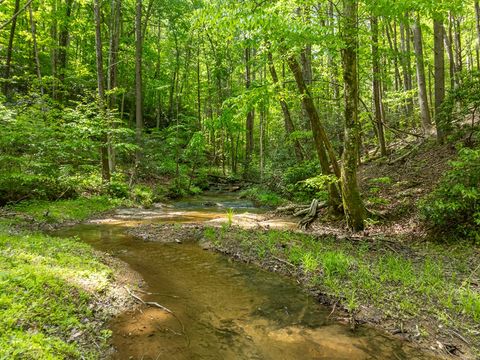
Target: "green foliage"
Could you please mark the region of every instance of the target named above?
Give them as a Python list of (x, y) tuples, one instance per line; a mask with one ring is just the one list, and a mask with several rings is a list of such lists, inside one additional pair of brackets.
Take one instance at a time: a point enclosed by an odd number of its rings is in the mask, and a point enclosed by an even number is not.
[[(0, 359), (54, 359), (77, 358), (95, 358), (99, 356), (99, 352), (106, 348), (107, 336), (98, 336), (94, 324), (96, 307), (94, 304), (111, 283), (111, 270), (101, 263), (91, 248), (74, 240), (53, 238), (42, 235), (18, 235), (14, 236), (0, 233), (0, 307), (2, 314), (0, 318)], [(71, 336), (80, 332), (83, 336), (72, 340)], [(95, 341), (98, 346), (92, 346)]]
[(138, 185), (134, 186), (131, 192), (131, 196), (133, 201), (147, 208), (152, 206), (154, 202), (154, 196), (153, 191), (150, 187), (142, 185)]
[(30, 216), (37, 222), (46, 222), (59, 223), (69, 221), (83, 221), (95, 215), (112, 209), (121, 205), (123, 201), (113, 199), (103, 196), (95, 196), (97, 197), (62, 200), (53, 202), (42, 200), (23, 201), (15, 205), (8, 206), (7, 208), (13, 211)]
[[(215, 240), (215, 246), (224, 251), (241, 251), (243, 256), (250, 259), (259, 258), (269, 266), (280, 258), (297, 267), (299, 271), (310, 279), (308, 286), (314, 286), (316, 290), (335, 298), (349, 311), (354, 312), (361, 306), (373, 306), (392, 318), (403, 321), (407, 320), (416, 321), (418, 317), (430, 316), (436, 321), (443, 319), (441, 324), (455, 327), (462, 330), (466, 333), (477, 326), (480, 315), (480, 297), (472, 279), (478, 275), (478, 261), (474, 245), (465, 245), (461, 248), (444, 244), (420, 244), (418, 248), (409, 246), (408, 251), (393, 251), (380, 240), (373, 245), (370, 241), (353, 244), (349, 241), (326, 237), (319, 238), (299, 233), (273, 230), (267, 231), (226, 231), (210, 228), (207, 236)], [(291, 266), (281, 262), (278, 267), (287, 266), (287, 271), (291, 273)], [(302, 274), (299, 279), (306, 280)]]
[(235, 214), (234, 209), (230, 208), (231, 209), (228, 209), (226, 213), (227, 223), (229, 227), (231, 227), (233, 223), (234, 215)]
[(99, 194), (104, 191), (100, 175), (100, 167), (99, 148), (103, 136), (108, 135), (112, 146), (116, 149), (118, 158), (134, 149), (127, 140), (130, 133), (116, 116), (116, 112), (106, 112), (105, 117), (101, 118), (94, 98), (88, 96), (69, 107), (58, 104), (47, 97), (37, 98), (32, 95), (23, 99), (28, 105), (19, 104), (8, 108), (0, 104), (0, 131), (3, 135), (0, 139), (0, 205), (9, 202), (30, 199), (54, 200), (88, 194)]
[(445, 174), (437, 188), (420, 204), (420, 210), (427, 221), (433, 224), (442, 230), (448, 230), (458, 232), (464, 236), (471, 236), (473, 240), (479, 237), (478, 230), (480, 226), (480, 149), (472, 149), (464, 148), (459, 151), (458, 159), (450, 163), (451, 169)]
[(252, 187), (243, 191), (239, 194), (243, 198), (247, 198), (253, 201), (257, 206), (276, 207), (281, 205), (286, 201), (277, 194), (269, 190), (262, 187)]

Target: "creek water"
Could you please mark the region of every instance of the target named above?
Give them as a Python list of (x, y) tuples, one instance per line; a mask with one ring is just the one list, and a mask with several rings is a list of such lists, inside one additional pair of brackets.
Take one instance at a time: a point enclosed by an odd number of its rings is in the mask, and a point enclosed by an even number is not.
[[(171, 310), (175, 316), (154, 307), (143, 308), (139, 311), (124, 313), (112, 320), (110, 327), (113, 333), (112, 344), (116, 350), (112, 358), (121, 359), (338, 359), (426, 359), (430, 357), (406, 343), (367, 327), (361, 327), (353, 332), (348, 327), (329, 318), (331, 309), (320, 305), (291, 280), (262, 270), (254, 266), (232, 261), (224, 256), (204, 250), (194, 242), (175, 243), (145, 242), (127, 234), (125, 228), (146, 223), (184, 223), (213, 221), (225, 217), (226, 209), (231, 208), (248, 220), (263, 212), (250, 202), (236, 199), (233, 195), (217, 195), (198, 197), (154, 210), (120, 210), (109, 219), (63, 229), (56, 233), (63, 236), (77, 236), (82, 240), (122, 260), (141, 275), (145, 281), (145, 291), (152, 294), (138, 293), (144, 300), (158, 302)], [(292, 224), (287, 221), (282, 225), (288, 227)]]

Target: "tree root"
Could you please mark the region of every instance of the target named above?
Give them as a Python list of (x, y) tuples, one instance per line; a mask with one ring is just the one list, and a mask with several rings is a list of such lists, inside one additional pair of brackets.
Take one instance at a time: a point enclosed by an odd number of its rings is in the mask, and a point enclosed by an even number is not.
[(327, 207), (329, 205), (325, 202), (321, 203), (316, 199), (314, 199), (311, 204), (309, 208), (297, 212), (294, 216), (298, 216), (305, 215), (300, 221), (298, 225), (300, 229), (305, 230), (309, 227), (309, 226), (316, 218), (320, 210)]

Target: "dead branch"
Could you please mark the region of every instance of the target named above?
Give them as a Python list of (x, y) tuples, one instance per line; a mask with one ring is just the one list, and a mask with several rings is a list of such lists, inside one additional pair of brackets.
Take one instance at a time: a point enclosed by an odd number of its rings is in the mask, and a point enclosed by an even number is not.
[[(310, 224), (314, 221), (317, 216), (318, 212), (322, 209), (327, 207), (329, 205), (325, 202), (326, 203), (321, 203), (316, 199), (314, 199), (311, 204), (309, 208), (305, 210), (307, 210), (305, 215), (304, 218), (300, 220), (299, 225), (298, 225), (300, 229), (306, 230)], [(304, 211), (302, 211), (298, 213), (304, 213)]]
[(389, 165), (393, 165), (404, 160), (408, 157), (413, 153), (417, 151), (424, 143), (426, 141), (421, 141), (409, 151), (405, 154), (396, 159), (389, 162)]

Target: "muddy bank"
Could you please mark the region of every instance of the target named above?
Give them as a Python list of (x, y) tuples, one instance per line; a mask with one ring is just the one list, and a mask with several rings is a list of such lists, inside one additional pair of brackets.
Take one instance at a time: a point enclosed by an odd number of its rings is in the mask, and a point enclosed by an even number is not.
[[(278, 273), (293, 279), (321, 303), (332, 307), (332, 312), (328, 317), (349, 325), (352, 329), (364, 324), (380, 329), (395, 337), (412, 343), (432, 353), (435, 358), (453, 355), (463, 359), (476, 359), (475, 352), (479, 345), (472, 326), (468, 332), (465, 328), (458, 329), (451, 323), (444, 324), (427, 306), (424, 300), (416, 299), (420, 303), (412, 303), (414, 307), (418, 306), (414, 314), (395, 306), (395, 299), (387, 300), (389, 291), (394, 288), (378, 288), (380, 300), (371, 299), (369, 301), (359, 295), (355, 300), (358, 304), (353, 309), (349, 307), (352, 299), (342, 295), (342, 290), (335, 294), (322, 283), (322, 274), (306, 270), (304, 265), (293, 264), (287, 255), (292, 246), (290, 242), (272, 241), (268, 250), (256, 246), (264, 239), (273, 238), (272, 232), (267, 230), (246, 230), (226, 226), (214, 228), (198, 224), (185, 226), (165, 225), (146, 225), (129, 230), (131, 234), (146, 241), (186, 243), (197, 242), (205, 249), (217, 251), (241, 262), (252, 263), (271, 272)], [(353, 246), (364, 247), (363, 256), (368, 257), (380, 254), (394, 254), (414, 258), (420, 255), (409, 248), (404, 248), (389, 241), (381, 242), (374, 240), (362, 239), (352, 245), (351, 239), (335, 239), (331, 236), (328, 241), (333, 243), (335, 247), (347, 249)], [(297, 233), (285, 232), (287, 237), (304, 236)], [(315, 239), (319, 242), (326, 241), (326, 237)], [(346, 282), (344, 286), (352, 286), (351, 282)], [(340, 281), (338, 286), (342, 286)]]

